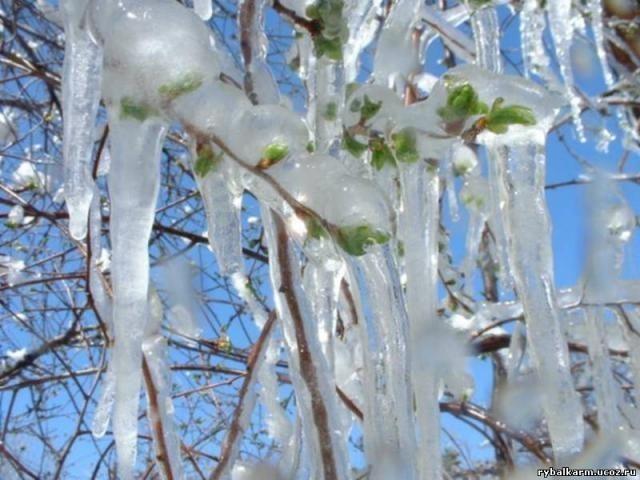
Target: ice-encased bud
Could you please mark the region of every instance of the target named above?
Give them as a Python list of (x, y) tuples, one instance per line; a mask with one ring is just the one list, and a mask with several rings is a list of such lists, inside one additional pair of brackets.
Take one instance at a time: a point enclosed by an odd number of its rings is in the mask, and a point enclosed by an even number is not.
[(207, 82), (212, 82), (217, 79), (220, 73), (217, 57), (210, 40), (210, 32), (194, 12), (170, 0), (143, 0), (126, 4), (125, 9), (113, 9), (111, 22), (97, 24), (97, 29), (104, 42), (104, 98), (107, 105), (120, 104), (122, 115), (142, 120), (147, 116), (155, 115), (179, 97), (194, 91)]
[(241, 116), (252, 107), (250, 102), (242, 90), (230, 84), (217, 80), (203, 84), (199, 89), (181, 96), (174, 101), (171, 107), (172, 112), (186, 127), (193, 126), (202, 134), (214, 136), (224, 141), (229, 139), (233, 124), (233, 119)]
[(365, 85), (358, 88), (348, 96), (345, 107), (343, 111), (343, 123), (347, 128), (361, 123), (381, 131), (385, 131), (391, 127), (403, 108), (402, 100), (391, 89), (377, 85)]
[(460, 198), (464, 205), (470, 210), (486, 216), (489, 212), (490, 200), (489, 186), (486, 178), (479, 176), (472, 176), (466, 179), (460, 192)]
[[(330, 223), (342, 229), (355, 229), (366, 226), (373, 232), (380, 232), (387, 235), (391, 233), (391, 214), (389, 205), (385, 195), (373, 182), (349, 174), (339, 159), (326, 155), (309, 155), (303, 154), (288, 158), (268, 171), (298, 201), (312, 209)], [(355, 235), (365, 232), (350, 232)]]
[(306, 151), (310, 139), (309, 130), (300, 116), (279, 105), (259, 105), (238, 113), (233, 120), (228, 143), (233, 152), (243, 160), (253, 165), (257, 165), (264, 159), (273, 160), (265, 168), (282, 159), (284, 155), (279, 158), (271, 158), (276, 154), (276, 150), (282, 152), (286, 150), (285, 154), (296, 154)]

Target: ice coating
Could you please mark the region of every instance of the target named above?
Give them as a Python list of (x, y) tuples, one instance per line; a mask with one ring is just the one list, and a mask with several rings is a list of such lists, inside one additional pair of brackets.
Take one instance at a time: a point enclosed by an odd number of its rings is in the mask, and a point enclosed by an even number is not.
[(90, 167), (93, 153), (94, 125), (99, 103), (102, 63), (102, 49), (93, 42), (86, 28), (84, 19), (88, 0), (63, 0), (60, 5), (63, 13), (66, 39), (62, 86), (64, 123), (63, 150), (65, 184), (64, 189), (65, 198), (70, 217), (70, 233), (76, 240), (85, 237), (87, 226), (87, 220), (93, 192), (93, 184)]
[[(302, 118), (284, 107), (277, 105), (258, 105), (235, 115), (233, 122), (233, 128), (229, 134), (228, 146), (243, 160), (253, 165), (258, 164), (264, 157), (269, 146), (278, 146), (285, 155), (305, 152), (309, 142), (309, 132)], [(246, 132), (252, 132), (248, 139)], [(268, 167), (270, 163), (263, 165)]]
[(521, 39), (523, 54), (523, 60), (525, 67), (525, 74), (528, 78), (533, 74), (538, 75), (548, 81), (553, 79), (550, 69), (550, 60), (544, 47), (543, 36), (547, 23), (544, 9), (540, 7), (538, 0), (524, 0), (520, 16), (520, 25)]
[(303, 155), (291, 158), (272, 167), (268, 172), (277, 180), (301, 203), (308, 206), (329, 222), (339, 227), (367, 225), (382, 232), (391, 232), (391, 216), (385, 195), (370, 181), (350, 175), (338, 158), (325, 155)]

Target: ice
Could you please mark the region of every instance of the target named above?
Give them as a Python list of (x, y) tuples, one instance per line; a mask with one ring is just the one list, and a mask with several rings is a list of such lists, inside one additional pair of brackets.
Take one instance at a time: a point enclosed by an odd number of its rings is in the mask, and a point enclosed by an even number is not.
[(554, 452), (558, 460), (581, 451), (584, 439), (584, 429), (580, 404), (573, 386), (567, 345), (560, 324), (561, 316), (556, 297), (553, 276), (553, 262), (550, 241), (551, 230), (544, 195), (544, 171), (545, 165), (544, 136), (530, 130), (528, 138), (523, 135), (521, 139), (505, 136), (488, 147), (493, 151), (492, 160), (498, 162), (498, 175), (500, 195), (504, 217), (509, 259), (512, 269), (516, 290), (523, 303), (527, 329), (528, 344), (543, 390), (543, 406)]
[(412, 382), (415, 395), (418, 436), (418, 478), (434, 479), (442, 477), (442, 466), (440, 460), (440, 418), (438, 400), (439, 373), (432, 362), (424, 360), (423, 350), (425, 341), (432, 340), (438, 324), (438, 296), (437, 292), (438, 268), (439, 196), (440, 195), (439, 178), (436, 172), (431, 171), (427, 163), (419, 162), (401, 170), (402, 181), (403, 209), (399, 220), (401, 236), (404, 244), (407, 281), (406, 292), (406, 303), (410, 326), (410, 341), (409, 346), (411, 354)]
[(588, 7), (590, 15), (592, 29), (597, 53), (601, 66), (605, 83), (609, 87), (613, 86), (614, 80), (607, 58), (607, 53), (605, 47), (605, 43), (603, 25), (603, 13), (602, 0), (588, 0)]
[(212, 0), (194, 0), (193, 5), (194, 11), (199, 15), (202, 20), (207, 21), (212, 18), (213, 12), (213, 4)]
[(171, 327), (179, 334), (195, 339), (199, 338), (201, 332), (196, 317), (194, 307), (196, 300), (193, 293), (192, 282), (193, 273), (190, 264), (182, 257), (175, 257), (169, 259), (163, 266), (163, 274), (165, 285), (168, 295), (168, 302), (171, 307), (168, 316), (171, 322)]
[(343, 54), (344, 58), (345, 82), (348, 83), (355, 81), (359, 67), (358, 61), (361, 53), (370, 43), (373, 39), (378, 28), (378, 22), (376, 15), (378, 14), (382, 4), (382, 0), (352, 0), (345, 3), (345, 16), (349, 32), (349, 39), (344, 46)]
[(238, 4), (238, 28), (240, 35), (242, 54), (245, 64), (245, 75), (244, 80), (245, 88), (253, 103), (270, 104), (277, 104), (280, 98), (278, 87), (271, 73), (270, 68), (266, 61), (268, 46), (268, 40), (263, 30), (264, 18), (264, 12), (269, 3), (265, 0), (241, 0)]
[[(417, 39), (413, 33), (413, 25), (418, 19), (417, 14), (423, 3), (415, 0), (401, 0), (395, 4), (384, 24), (378, 40), (374, 61), (374, 78), (377, 83), (384, 86), (391, 86), (399, 80), (404, 83), (409, 75), (419, 70), (419, 58), (416, 53)], [(398, 51), (405, 51), (406, 54), (398, 55)]]
[(551, 33), (555, 47), (556, 54), (561, 74), (563, 78), (565, 87), (565, 94), (569, 101), (574, 123), (578, 137), (583, 143), (585, 141), (584, 132), (584, 128), (580, 117), (582, 101), (574, 90), (574, 78), (572, 70), (571, 57), (571, 47), (573, 39), (574, 29), (572, 19), (572, 0), (556, 0), (548, 4), (550, 28)]
[(147, 397), (147, 409), (157, 458), (164, 460), (158, 464), (158, 470), (163, 480), (185, 480), (180, 456), (181, 448), (180, 441), (173, 417), (174, 409), (171, 397), (171, 389), (170, 370), (167, 360), (167, 340), (162, 336), (161, 329), (163, 314), (161, 301), (156, 291), (152, 287), (149, 292), (148, 317), (148, 322), (145, 328), (144, 339), (142, 346), (145, 362), (143, 366)]
[(18, 227), (22, 225), (24, 220), (24, 209), (22, 205), (16, 205), (12, 207), (8, 214), (7, 219), (6, 225), (12, 227)]
[(502, 73), (502, 66), (500, 46), (501, 32), (496, 10), (493, 6), (489, 5), (482, 8), (477, 8), (470, 14), (471, 25), (474, 37), (477, 56), (476, 61), (477, 65), (490, 71), (496, 73)]
[(81, 239), (86, 235), (87, 221), (93, 190), (90, 168), (94, 142), (94, 125), (100, 99), (102, 62), (102, 49), (95, 43), (83, 25), (88, 0), (63, 0), (60, 7), (64, 14), (65, 38), (65, 53), (62, 80), (63, 113), (64, 121), (63, 150), (65, 185), (64, 189), (66, 202), (70, 218), (70, 233), (76, 239)]
[(294, 246), (285, 237), (285, 224), (280, 220), (274, 219), (269, 211), (263, 209), (262, 213), (267, 243), (272, 260), (270, 271), (271, 284), (276, 294), (275, 302), (282, 324), (289, 357), (290, 372), (296, 395), (298, 412), (302, 421), (303, 436), (309, 450), (313, 478), (347, 478), (346, 437), (342, 435), (341, 429), (338, 424), (339, 418), (335, 385), (328, 379), (332, 378), (317, 337), (311, 333), (314, 331), (314, 320), (311, 307), (303, 289), (299, 271), (299, 260), (292, 250)]
[(538, 0), (524, 0), (520, 16), (520, 30), (523, 55), (523, 60), (525, 68), (525, 74), (528, 78), (533, 74), (537, 75), (548, 81), (553, 81), (554, 77), (550, 69), (550, 60), (546, 52), (543, 40), (544, 31), (547, 24), (544, 8), (541, 8)]
[[(267, 151), (272, 146), (279, 148), (285, 155), (306, 152), (310, 138), (309, 132), (301, 117), (280, 105), (257, 105), (235, 116), (233, 123), (233, 128), (229, 135), (228, 145), (241, 159), (253, 165), (259, 165), (264, 168), (268, 168), (272, 164)], [(246, 132), (252, 132), (249, 137)]]
[(116, 382), (113, 428), (118, 456), (118, 471), (123, 480), (133, 478), (137, 447), (137, 425), (139, 392), (141, 385), (142, 342), (147, 321), (147, 298), (149, 279), (148, 241), (153, 223), (159, 183), (159, 161), (166, 128), (164, 124), (152, 118), (142, 122), (135, 119), (122, 119), (119, 110), (110, 109), (109, 114), (112, 162), (108, 180), (111, 202), (111, 220), (112, 268), (114, 343), (112, 357)]

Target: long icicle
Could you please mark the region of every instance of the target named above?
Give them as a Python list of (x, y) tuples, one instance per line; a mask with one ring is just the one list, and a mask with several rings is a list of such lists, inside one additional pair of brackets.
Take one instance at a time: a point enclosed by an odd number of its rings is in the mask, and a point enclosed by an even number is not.
[(499, 185), (509, 248), (508, 252), (516, 289), (524, 307), (529, 347), (537, 369), (539, 380), (544, 383), (543, 407), (556, 461), (583, 450), (584, 430), (581, 406), (574, 388), (571, 374), (568, 347), (561, 328), (561, 315), (556, 298), (553, 273), (553, 261), (551, 245), (551, 230), (544, 193), (545, 163), (545, 146), (544, 133), (534, 131), (522, 139), (496, 137), (496, 144), (489, 146), (491, 161), (497, 163)]
[(112, 281), (114, 294), (113, 315), (115, 337), (112, 356), (116, 381), (115, 406), (113, 420), (114, 436), (118, 453), (118, 469), (120, 477), (124, 480), (133, 479), (137, 451), (138, 411), (141, 380), (142, 345), (148, 312), (149, 261), (148, 242), (153, 222), (159, 184), (161, 147), (167, 127), (154, 118), (141, 122), (119, 118), (120, 111), (110, 112), (111, 143), (112, 163), (108, 179), (111, 201)]
[(88, 0), (62, 0), (61, 9), (64, 13), (65, 35), (65, 53), (62, 79), (64, 128), (63, 143), (64, 177), (64, 193), (70, 220), (70, 232), (73, 238), (80, 239), (86, 235), (87, 221), (93, 193), (93, 184), (90, 167), (94, 142), (95, 121), (100, 98), (102, 63), (102, 49), (94, 43), (83, 25)]

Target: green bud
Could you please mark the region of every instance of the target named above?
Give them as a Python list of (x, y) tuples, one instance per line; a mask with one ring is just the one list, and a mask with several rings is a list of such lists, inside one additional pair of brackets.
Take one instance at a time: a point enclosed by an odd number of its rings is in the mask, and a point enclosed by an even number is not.
[(383, 169), (385, 165), (395, 166), (395, 162), (393, 154), (390, 148), (385, 142), (383, 138), (372, 138), (369, 143), (372, 154), (371, 159), (372, 166), (378, 171)]
[(368, 149), (368, 145), (362, 143), (358, 141), (347, 132), (345, 130), (343, 137), (342, 147), (355, 157), (359, 157)]
[(198, 148), (196, 161), (194, 165), (194, 171), (197, 176), (201, 178), (205, 177), (218, 166), (222, 158), (222, 153), (217, 157), (215, 153), (210, 145), (206, 144)]
[(384, 232), (373, 228), (368, 225), (359, 225), (361, 226), (343, 227), (339, 228), (336, 235), (336, 240), (342, 249), (352, 256), (361, 256), (365, 254), (368, 247), (377, 244), (383, 244), (389, 241), (390, 236)]
[(417, 150), (417, 145), (416, 134), (414, 130), (410, 128), (405, 128), (391, 135), (391, 137), (396, 156), (399, 161), (405, 163), (416, 163), (419, 159), (419, 154)]
[(510, 125), (518, 124), (520, 125), (531, 126), (537, 124), (536, 119), (531, 108), (519, 105), (514, 105), (502, 106), (504, 101), (501, 97), (495, 100), (491, 110), (486, 118), (486, 128), (490, 131), (497, 134), (506, 133)]
[(192, 72), (183, 75), (181, 78), (173, 82), (159, 86), (158, 92), (167, 100), (171, 101), (181, 96), (196, 90), (202, 85), (203, 81), (202, 75)]
[(263, 151), (261, 159), (259, 165), (262, 168), (268, 168), (282, 160), (288, 153), (289, 149), (287, 145), (283, 143), (277, 142), (268, 145)]
[(122, 97), (120, 104), (120, 118), (124, 119), (129, 118), (137, 120), (141, 122), (152, 116), (156, 115), (157, 113), (154, 109), (143, 103), (139, 103), (130, 97)]

